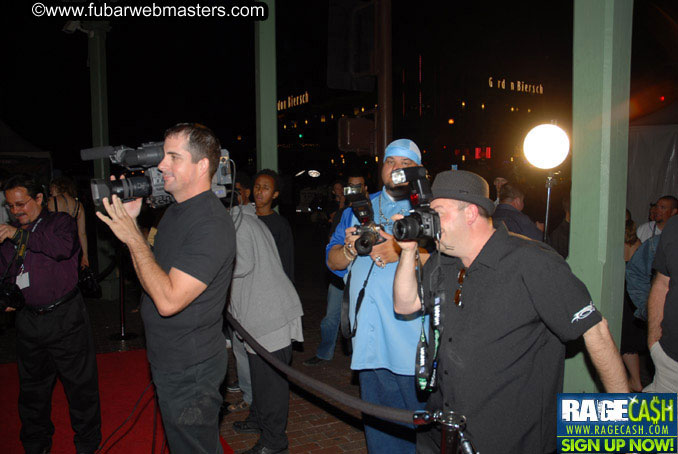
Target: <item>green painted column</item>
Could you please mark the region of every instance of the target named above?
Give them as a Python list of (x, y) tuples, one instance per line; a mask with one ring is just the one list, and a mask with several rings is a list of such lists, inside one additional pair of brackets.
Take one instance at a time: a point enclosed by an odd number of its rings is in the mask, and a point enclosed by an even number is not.
[[(621, 328), (624, 278), (623, 248), (626, 194), (631, 41), (633, 0), (574, 0), (573, 78), (572, 187), (570, 250), (568, 261), (574, 272), (587, 286), (594, 303), (607, 319), (615, 340), (619, 344)], [(566, 361), (564, 391), (569, 392), (597, 392), (585, 355), (579, 353)]]
[[(92, 147), (109, 145), (108, 124), (107, 84), (106, 34), (110, 29), (108, 22), (82, 22), (83, 28), (89, 32), (88, 45), (88, 52), (90, 75), (92, 133)], [(115, 252), (110, 241), (97, 234), (97, 252), (99, 273), (111, 264), (111, 258), (115, 256)], [(118, 292), (118, 280), (114, 272), (101, 282), (103, 300), (117, 298)], [(93, 162), (94, 168), (94, 177), (107, 179), (110, 174), (110, 161), (105, 159), (98, 159)], [(97, 227), (97, 233), (101, 232), (102, 227), (99, 223)]]
[(278, 171), (277, 116), (277, 98), (276, 51), (275, 0), (266, 0), (262, 2), (268, 5), (268, 18), (263, 21), (257, 21), (254, 26), (255, 52), (255, 76), (256, 110), (257, 121), (256, 125), (257, 163), (257, 169), (269, 168)]

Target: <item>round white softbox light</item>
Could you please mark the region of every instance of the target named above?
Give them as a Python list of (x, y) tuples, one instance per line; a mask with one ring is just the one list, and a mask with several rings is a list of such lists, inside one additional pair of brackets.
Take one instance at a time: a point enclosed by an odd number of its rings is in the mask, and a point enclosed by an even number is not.
[(542, 124), (532, 129), (527, 135), (524, 141), (524, 153), (527, 160), (536, 167), (543, 169), (551, 169), (561, 164), (566, 158), (568, 154), (570, 145), (568, 136), (560, 127), (550, 124)]

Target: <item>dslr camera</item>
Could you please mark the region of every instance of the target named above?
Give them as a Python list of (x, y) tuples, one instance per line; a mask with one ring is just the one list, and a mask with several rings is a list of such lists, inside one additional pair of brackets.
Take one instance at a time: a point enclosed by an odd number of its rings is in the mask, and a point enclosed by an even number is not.
[(410, 190), (410, 200), (413, 207), (408, 216), (398, 220), (394, 223), (393, 230), (394, 237), (399, 241), (406, 240), (410, 240), (431, 239), (438, 240), (440, 236), (440, 219), (438, 214), (429, 206), (433, 198), (430, 183), (427, 177), (427, 171), (423, 166), (398, 169), (392, 172), (391, 176), (394, 184), (408, 183)]
[[(123, 146), (114, 147), (110, 146), (91, 148), (81, 150), (80, 154), (83, 161), (109, 158), (112, 163), (126, 168), (125, 178), (111, 181), (104, 179), (91, 179), (91, 186), (92, 197), (96, 207), (101, 206), (103, 198), (109, 198), (113, 195), (117, 195), (123, 202), (138, 198), (146, 198), (147, 203), (153, 208), (164, 206), (174, 202), (174, 198), (164, 190), (164, 183), (162, 174), (157, 167), (164, 157), (163, 142), (152, 142), (143, 144), (136, 149)], [(219, 165), (212, 181), (212, 191), (220, 198), (226, 197), (226, 185), (232, 182), (230, 169), (228, 165), (229, 159), (229, 152), (222, 148)]]
[(369, 255), (374, 245), (384, 242), (386, 240), (378, 233), (383, 227), (373, 222), (373, 211), (371, 203), (362, 190), (362, 185), (350, 185), (344, 188), (344, 195), (346, 200), (351, 203), (351, 207), (354, 214), (358, 220), (359, 224), (354, 227), (358, 228), (354, 234), (359, 236), (355, 243), (356, 252), (361, 256)]

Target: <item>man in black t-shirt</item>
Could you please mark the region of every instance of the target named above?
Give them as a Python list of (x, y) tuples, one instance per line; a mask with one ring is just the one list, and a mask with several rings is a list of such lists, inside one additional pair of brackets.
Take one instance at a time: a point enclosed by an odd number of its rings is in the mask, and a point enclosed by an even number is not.
[(211, 190), (211, 180), (218, 166), (221, 152), (219, 141), (209, 129), (200, 125), (183, 123), (170, 128), (165, 134), (164, 157), (158, 167), (163, 174), (164, 189), (175, 197), (176, 203), (169, 207), (161, 220), (152, 251), (136, 224), (142, 200), (138, 199), (123, 204), (117, 196), (102, 201), (110, 217), (97, 213), (119, 239), (128, 246), (137, 275), (145, 291), (140, 311), (145, 327), (148, 357), (170, 450), (176, 453), (222, 453), (219, 437), (218, 414), (223, 399), (218, 389), (226, 374), (227, 356), (222, 328), (222, 313), (231, 279), (235, 248), (235, 232), (233, 223), (225, 208)]
[[(437, 329), (440, 341), (436, 373), (438, 388), (429, 396), (427, 409), (459, 412), (467, 417), (467, 435), (482, 454), (506, 453), (547, 453), (556, 451), (556, 413), (557, 393), (562, 392), (565, 349), (563, 343), (582, 336), (593, 363), (607, 392), (628, 392), (626, 373), (605, 321), (596, 310), (583, 283), (575, 277), (562, 257), (545, 244), (509, 233), (504, 225), (493, 228), (491, 216), (495, 207), (489, 196), (489, 185), (479, 175), (464, 171), (448, 171), (437, 175), (432, 187), (433, 199), (431, 206), (440, 216), (441, 233), (436, 251), (423, 266), (424, 306), (430, 314), (440, 310), (441, 317), (430, 316), (429, 338), (434, 339)], [(402, 251), (394, 283), (394, 308), (397, 314), (413, 314), (421, 309), (415, 270), (417, 242), (399, 242)], [(432, 429), (417, 435), (417, 453), (439, 453), (440, 430)], [(429, 372), (433, 372), (434, 344), (432, 340), (429, 345)], [(417, 376), (425, 381), (431, 377), (427, 372)]]
[(664, 226), (656, 253), (653, 265), (656, 273), (647, 302), (648, 314), (648, 344), (655, 367), (655, 375), (652, 383), (645, 388), (643, 392), (677, 393), (678, 389), (678, 288), (676, 277), (678, 270), (678, 216), (673, 216)]

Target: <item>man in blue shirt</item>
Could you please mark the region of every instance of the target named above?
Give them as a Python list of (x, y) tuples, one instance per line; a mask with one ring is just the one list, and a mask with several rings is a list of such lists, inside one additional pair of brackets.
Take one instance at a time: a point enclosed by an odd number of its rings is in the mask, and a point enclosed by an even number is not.
[[(384, 241), (374, 245), (370, 255), (357, 256), (355, 242), (358, 236), (354, 235), (358, 222), (351, 210), (345, 210), (340, 221), (326, 249), (327, 266), (337, 275), (342, 277), (349, 271), (350, 310), (349, 314), (351, 330), (356, 327), (351, 368), (359, 372), (362, 399), (368, 402), (411, 410), (423, 408), (424, 403), (417, 399), (414, 377), (416, 349), (422, 327), (421, 318), (416, 316), (405, 319), (395, 314), (393, 307), (393, 283), (400, 251), (392, 236), (393, 216), (397, 214), (407, 215), (411, 207), (408, 196), (409, 192), (407, 185), (394, 185), (390, 175), (394, 170), (421, 165), (421, 154), (416, 144), (409, 139), (399, 139), (388, 145), (385, 151), (381, 175), (384, 186), (382, 190), (370, 196), (374, 217), (374, 223), (383, 226), (380, 234)], [(414, 453), (415, 432), (387, 422), (365, 417), (364, 421), (368, 452)], [(356, 308), (359, 292), (364, 288), (364, 297), (356, 315)]]

